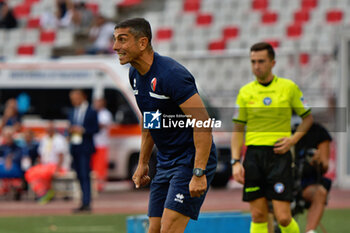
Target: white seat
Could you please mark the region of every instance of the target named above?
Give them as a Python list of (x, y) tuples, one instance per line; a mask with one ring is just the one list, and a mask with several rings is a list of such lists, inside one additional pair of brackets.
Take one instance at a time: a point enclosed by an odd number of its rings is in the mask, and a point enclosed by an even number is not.
[(60, 47), (71, 46), (73, 44), (74, 40), (74, 36), (72, 32), (70, 30), (66, 29), (58, 29), (60, 30), (56, 31), (56, 39), (54, 43), (55, 47)]
[(35, 56), (37, 57), (46, 58), (50, 58), (52, 54), (52, 45), (48, 44), (41, 44), (37, 46), (36, 47), (35, 52)]
[(35, 29), (28, 29), (24, 31), (24, 37), (22, 41), (22, 43), (29, 44), (33, 44), (38, 42), (40, 38), (39, 37), (39, 30)]

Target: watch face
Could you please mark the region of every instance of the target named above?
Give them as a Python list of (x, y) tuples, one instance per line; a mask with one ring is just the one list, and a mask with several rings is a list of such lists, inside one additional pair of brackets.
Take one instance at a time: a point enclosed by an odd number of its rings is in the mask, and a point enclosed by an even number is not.
[(193, 173), (195, 173), (193, 174), (197, 176), (201, 176), (205, 173), (204, 172), (202, 169), (198, 168), (194, 168)]

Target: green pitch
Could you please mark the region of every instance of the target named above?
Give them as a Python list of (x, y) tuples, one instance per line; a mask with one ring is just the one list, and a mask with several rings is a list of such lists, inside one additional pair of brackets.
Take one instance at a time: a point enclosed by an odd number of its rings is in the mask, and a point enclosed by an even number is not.
[(126, 233), (126, 219), (127, 215), (122, 214), (108, 215), (82, 215), (60, 216), (52, 216), (18, 217), (0, 217), (0, 233)]
[[(0, 233), (76, 233), (126, 233), (126, 217), (129, 216), (124, 214), (106, 215), (96, 215), (93, 214), (89, 215), (54, 216), (22, 217), (0, 217)], [(326, 210), (322, 222), (328, 233), (339, 233), (348, 232), (350, 228), (350, 209), (346, 209), (342, 210)], [(302, 233), (304, 231), (306, 214), (297, 217), (296, 219), (300, 225)], [(320, 228), (317, 232), (322, 232)]]

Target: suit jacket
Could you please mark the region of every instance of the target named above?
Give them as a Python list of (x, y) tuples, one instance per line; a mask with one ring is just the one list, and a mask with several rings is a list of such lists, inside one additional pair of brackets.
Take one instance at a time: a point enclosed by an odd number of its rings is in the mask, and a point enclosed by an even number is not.
[[(92, 154), (95, 152), (95, 147), (93, 137), (94, 133), (95, 134), (99, 131), (99, 127), (97, 115), (97, 112), (89, 105), (86, 111), (83, 122), (82, 126), (85, 130), (85, 131), (82, 136), (82, 143), (78, 145), (75, 145), (71, 144), (71, 148), (72, 154), (82, 152)], [(74, 110), (73, 108), (69, 115), (69, 119), (71, 127), (73, 124), (74, 126)]]

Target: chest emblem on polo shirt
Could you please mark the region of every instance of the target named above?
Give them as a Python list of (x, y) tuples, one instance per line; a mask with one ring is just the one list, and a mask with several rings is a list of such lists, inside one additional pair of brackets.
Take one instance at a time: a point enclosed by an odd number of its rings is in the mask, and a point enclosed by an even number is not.
[(270, 97), (265, 97), (263, 100), (264, 105), (268, 106), (269, 105), (270, 105), (272, 101)]
[(151, 81), (151, 88), (153, 92), (155, 91), (157, 83), (157, 79), (155, 76)]

